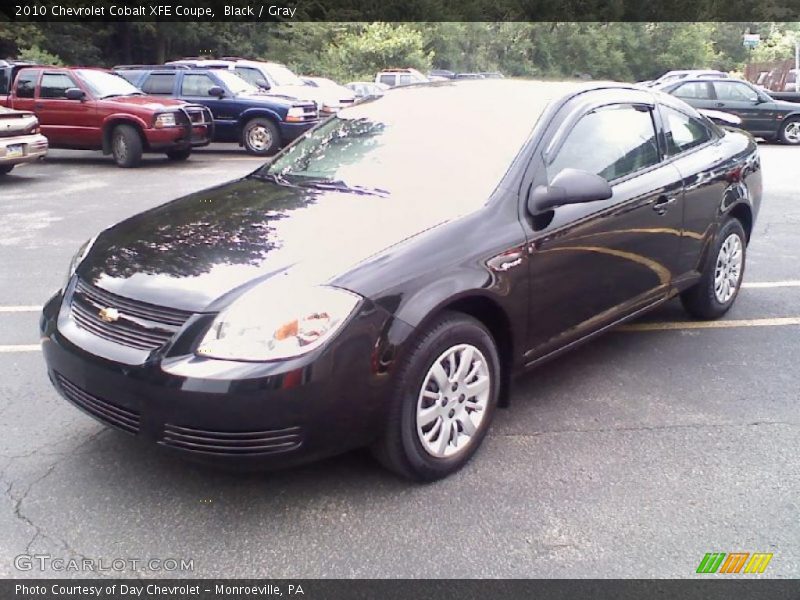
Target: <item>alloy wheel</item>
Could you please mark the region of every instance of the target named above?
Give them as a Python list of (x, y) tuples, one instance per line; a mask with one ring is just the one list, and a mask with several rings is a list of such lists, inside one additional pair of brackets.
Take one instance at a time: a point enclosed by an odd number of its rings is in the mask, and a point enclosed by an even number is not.
[(800, 144), (800, 121), (793, 121), (785, 125), (784, 133), (784, 137), (787, 142), (793, 144)]
[(478, 348), (469, 344), (459, 344), (448, 349), (437, 358), (426, 374), (417, 400), (416, 421), (418, 438), (427, 453), (438, 458), (449, 458), (461, 453), (470, 446), (484, 419), (491, 392), (491, 376), (487, 360)]
[(714, 290), (717, 301), (724, 304), (731, 300), (738, 288), (743, 264), (742, 242), (738, 234), (732, 233), (725, 240), (720, 248), (715, 267), (714, 278)]

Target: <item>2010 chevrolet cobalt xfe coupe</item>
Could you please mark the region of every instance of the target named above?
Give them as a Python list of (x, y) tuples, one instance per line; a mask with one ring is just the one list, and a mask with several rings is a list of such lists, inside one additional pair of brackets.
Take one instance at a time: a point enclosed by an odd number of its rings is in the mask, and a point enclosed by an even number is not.
[(82, 246), (74, 257), (64, 287), (44, 307), (40, 333), (50, 378), (63, 397), (100, 421), (200, 460), (257, 467), (284, 466), (368, 445), (391, 470), (419, 481), (441, 478), (464, 466), (484, 439), (497, 406), (507, 400), (512, 376), (678, 295), (691, 316), (704, 319), (720, 318), (734, 302), (743, 277), (746, 250), (760, 202), (762, 184), (758, 148), (749, 134), (720, 128), (675, 97), (627, 85), (486, 80), (413, 86), (347, 109), (320, 124), (251, 175), (171, 202), (111, 226)]

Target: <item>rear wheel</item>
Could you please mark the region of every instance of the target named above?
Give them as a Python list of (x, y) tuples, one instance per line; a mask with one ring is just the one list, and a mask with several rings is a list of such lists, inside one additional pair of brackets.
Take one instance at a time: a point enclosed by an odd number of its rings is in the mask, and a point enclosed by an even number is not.
[(700, 319), (716, 319), (725, 314), (733, 304), (739, 292), (744, 272), (746, 256), (746, 237), (741, 222), (731, 217), (720, 229), (712, 255), (699, 282), (681, 294), (682, 304), (689, 314)]
[(278, 151), (280, 144), (280, 133), (276, 125), (268, 119), (264, 118), (256, 118), (247, 122), (243, 131), (243, 144), (248, 152), (260, 156), (264, 156), (273, 154)]
[(190, 156), (192, 152), (192, 148), (183, 148), (181, 149), (175, 149), (167, 151), (166, 154), (169, 159), (173, 161), (183, 161), (187, 160)]
[(0, 175), (4, 175), (7, 174), (12, 171), (15, 165), (0, 165)]
[(478, 449), (490, 425), (499, 394), (500, 384), (500, 364), (493, 337), (479, 321), (459, 313), (446, 313), (435, 321), (414, 346), (398, 371), (385, 433), (373, 450), (379, 461), (389, 469), (403, 476), (420, 481), (431, 481), (442, 478), (460, 469)]
[(111, 142), (112, 155), (116, 163), (119, 167), (128, 168), (136, 167), (140, 164), (143, 152), (143, 146), (142, 141), (136, 128), (130, 125), (118, 125), (113, 129)]
[(800, 145), (800, 119), (796, 118), (793, 118), (786, 121), (781, 128), (780, 139), (783, 143), (793, 145)]

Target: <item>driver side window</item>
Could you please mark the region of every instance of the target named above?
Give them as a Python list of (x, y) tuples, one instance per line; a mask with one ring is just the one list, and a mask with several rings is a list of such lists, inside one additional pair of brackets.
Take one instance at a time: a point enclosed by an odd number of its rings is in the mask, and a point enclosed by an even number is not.
[(654, 165), (660, 161), (655, 129), (651, 109), (629, 105), (614, 105), (597, 109), (583, 116), (573, 128), (547, 169), (551, 181), (561, 171), (566, 168), (573, 168), (599, 175), (610, 182)]

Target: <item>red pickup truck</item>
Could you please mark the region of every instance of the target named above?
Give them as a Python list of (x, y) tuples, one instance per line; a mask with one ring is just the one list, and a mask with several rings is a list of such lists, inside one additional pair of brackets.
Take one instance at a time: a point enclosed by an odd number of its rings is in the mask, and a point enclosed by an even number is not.
[(25, 66), (17, 70), (7, 95), (0, 95), (0, 106), (36, 113), (42, 132), (48, 138), (51, 148), (102, 150), (106, 154), (111, 154), (119, 167), (134, 167), (138, 165), (144, 152), (163, 152), (172, 160), (185, 160), (191, 153), (192, 147), (207, 145), (212, 138), (213, 118), (207, 108), (172, 99), (148, 96), (122, 78), (105, 70), (79, 67), (68, 68), (36, 66)]

